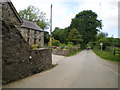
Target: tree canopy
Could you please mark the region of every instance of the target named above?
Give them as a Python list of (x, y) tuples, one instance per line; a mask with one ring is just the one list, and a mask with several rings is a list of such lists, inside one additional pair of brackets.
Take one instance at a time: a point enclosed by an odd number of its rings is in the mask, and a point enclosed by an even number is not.
[(97, 34), (96, 39), (98, 40), (102, 38), (104, 38), (108, 36), (108, 33), (101, 32)]
[[(72, 40), (72, 38), (76, 38), (76, 40), (78, 40), (77, 44), (79, 42), (81, 44), (81, 48), (83, 48), (83, 50), (90, 41), (94, 41), (94, 39), (96, 39), (96, 37), (99, 30), (102, 29), (102, 20), (99, 20), (97, 19), (98, 16), (97, 15), (95, 12), (93, 12), (92, 10), (85, 10), (77, 14), (76, 14), (76, 16), (72, 19), (70, 26), (67, 27), (68, 28), (61, 29), (57, 27), (57, 28), (56, 27), (52, 34), (53, 34), (53, 36), (55, 39), (59, 40), (61, 43), (67, 43), (68, 42), (68, 39), (70, 41)], [(80, 36), (82, 36), (82, 37), (79, 37), (79, 34), (78, 37), (76, 36), (75, 35), (79, 33), (80, 34)], [(72, 42), (76, 43), (73, 40)], [(77, 39), (77, 38), (79, 38), (79, 39)], [(76, 31), (76, 30), (78, 30)], [(70, 32), (72, 32), (70, 33)], [(75, 33), (77, 33), (75, 34)], [(68, 37), (68, 36), (70, 36)], [(83, 40), (81, 41), (81, 40)], [(103, 34), (102, 34), (103, 35)], [(107, 34), (106, 34), (107, 35)], [(70, 39), (71, 39), (71, 40)], [(79, 41), (80, 40), (80, 41)]]
[(67, 38), (69, 33), (68, 28), (62, 29), (61, 29), (57, 27), (56, 27), (53, 32), (52, 34), (55, 39), (60, 41), (62, 43), (67, 43)]
[(75, 44), (79, 44), (82, 40), (82, 35), (80, 35), (80, 33), (76, 30), (78, 29), (74, 28), (69, 32), (68, 39), (66, 39), (70, 42), (73, 42)]
[(49, 24), (47, 19), (46, 18), (46, 13), (42, 12), (41, 13), (39, 9), (34, 7), (34, 6), (31, 5), (26, 8), (27, 9), (21, 10), (19, 11), (19, 15), (20, 15), (22, 19), (26, 19), (30, 21), (36, 21), (39, 26), (44, 30), (44, 29), (48, 28)]
[(77, 14), (76, 15), (74, 19), (72, 19), (70, 26), (71, 30), (73, 28), (75, 28), (81, 33), (83, 41), (82, 44), (83, 47), (87, 45), (87, 43), (95, 37), (97, 33), (98, 30), (102, 28), (102, 21), (97, 19), (97, 14), (94, 12), (90, 10), (85, 10)]

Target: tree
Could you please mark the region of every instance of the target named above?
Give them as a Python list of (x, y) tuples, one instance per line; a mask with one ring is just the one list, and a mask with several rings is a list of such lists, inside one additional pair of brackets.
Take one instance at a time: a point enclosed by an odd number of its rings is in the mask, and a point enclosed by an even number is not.
[(52, 33), (53, 37), (57, 40), (59, 40), (59, 34), (61, 31), (62, 30), (58, 27), (55, 27), (54, 31)]
[(68, 36), (68, 40), (69, 42), (73, 42), (75, 44), (79, 44), (82, 40), (82, 35), (80, 35), (80, 34), (77, 30), (76, 28), (73, 28), (70, 32)]
[(57, 27), (56, 27), (53, 32), (52, 34), (55, 39), (60, 41), (62, 43), (66, 43), (67, 45), (67, 38), (69, 33), (69, 29), (67, 28), (61, 29)]
[(50, 39), (50, 37), (49, 32), (44, 32), (44, 43), (47, 44), (48, 44), (48, 43)]
[(49, 23), (42, 20), (43, 21), (39, 21), (38, 19), (37, 24), (39, 26), (44, 30), (44, 29), (48, 29)]
[(105, 51), (106, 47), (110, 46), (110, 39), (112, 38), (101, 38), (98, 42), (99, 47), (101, 42), (103, 43), (103, 48)]
[[(21, 10), (19, 11), (19, 15), (20, 15), (22, 19), (28, 19), (30, 21), (34, 21), (38, 20), (38, 14), (39, 10), (35, 8), (35, 7), (30, 5), (30, 6), (27, 7), (27, 9)], [(37, 12), (37, 13), (36, 14), (36, 12)]]
[(96, 39), (98, 40), (102, 38), (104, 38), (108, 36), (108, 33), (101, 32), (97, 34)]
[(112, 43), (113, 41), (112, 46), (120, 47), (120, 38), (113, 38)]
[[(59, 46), (60, 45), (60, 41), (55, 39), (53, 38), (55, 37), (51, 37), (52, 42), (52, 46)], [(49, 47), (50, 45), (50, 40), (48, 43)]]
[(97, 18), (97, 14), (94, 12), (90, 10), (85, 10), (77, 14), (76, 15), (74, 19), (72, 19), (70, 26), (71, 30), (73, 28), (75, 28), (81, 33), (83, 41), (82, 44), (82, 48), (86, 48), (85, 47), (89, 41), (91, 41), (96, 36), (97, 32), (98, 31), (100, 30), (97, 30), (102, 28), (102, 24), (101, 20), (98, 20)]
[(39, 27), (40, 26), (43, 30), (47, 28), (48, 28), (49, 24), (48, 19), (46, 19), (46, 13), (42, 12), (41, 13), (39, 9), (34, 7), (34, 6), (31, 5), (26, 8), (27, 9), (21, 10), (19, 11), (19, 15), (20, 15), (22, 19), (26, 19), (30, 21), (36, 21)]

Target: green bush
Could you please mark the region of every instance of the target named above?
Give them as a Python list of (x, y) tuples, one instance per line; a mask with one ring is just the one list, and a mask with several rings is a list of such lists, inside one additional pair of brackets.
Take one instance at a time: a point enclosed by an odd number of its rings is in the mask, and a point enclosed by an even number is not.
[(37, 49), (39, 46), (37, 44), (33, 44), (32, 47), (32, 49)]
[(72, 47), (73, 46), (73, 42), (67, 42), (69, 43), (65, 46), (69, 47)]
[(110, 42), (110, 38), (101, 38), (98, 42), (97, 40), (95, 47), (99, 49), (101, 48), (100, 44), (102, 41), (103, 45), (102, 47), (104, 51), (106, 48), (106, 47), (111, 46)]
[[(55, 40), (53, 36), (51, 39), (52, 39), (52, 46), (59, 46), (60, 45), (60, 41), (59, 40)], [(50, 40), (48, 43), (48, 46), (50, 46)]]
[(67, 44), (60, 43), (60, 45), (59, 45), (61, 48), (62, 50), (66, 45)]
[(79, 44), (73, 46), (76, 46), (74, 47), (80, 48), (81, 45)]

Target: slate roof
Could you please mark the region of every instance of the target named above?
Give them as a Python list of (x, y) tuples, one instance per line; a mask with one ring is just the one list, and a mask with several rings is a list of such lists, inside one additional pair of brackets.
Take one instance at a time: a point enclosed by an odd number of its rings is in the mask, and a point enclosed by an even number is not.
[(41, 31), (43, 31), (43, 29), (41, 28), (34, 22), (26, 20), (23, 20), (23, 24), (20, 26), (24, 28), (31, 29)]

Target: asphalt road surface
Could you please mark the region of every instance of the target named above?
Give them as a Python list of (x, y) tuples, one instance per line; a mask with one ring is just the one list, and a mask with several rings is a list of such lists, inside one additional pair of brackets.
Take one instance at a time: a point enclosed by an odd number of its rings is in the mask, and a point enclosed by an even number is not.
[(63, 59), (59, 61), (57, 66), (54, 68), (48, 71), (42, 73), (36, 74), (20, 80), (7, 85), (2, 87), (9, 88), (118, 88), (118, 64), (116, 63), (111, 62), (106, 60), (104, 60), (100, 58), (93, 53), (93, 51), (89, 50), (84, 50), (76, 55), (69, 57)]

